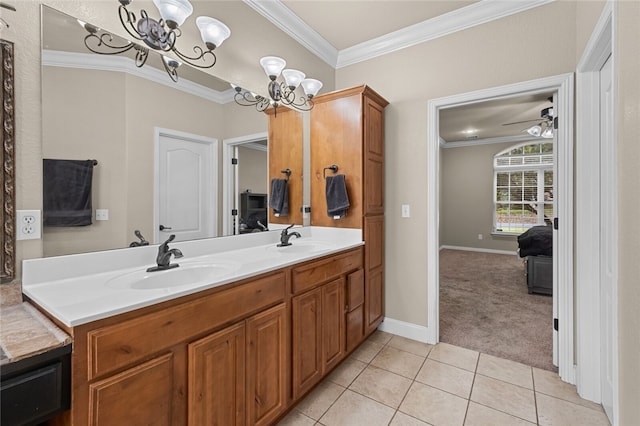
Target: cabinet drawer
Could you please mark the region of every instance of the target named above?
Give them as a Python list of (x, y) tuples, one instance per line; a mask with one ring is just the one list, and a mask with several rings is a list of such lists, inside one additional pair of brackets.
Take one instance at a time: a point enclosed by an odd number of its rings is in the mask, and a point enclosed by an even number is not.
[(364, 270), (361, 269), (352, 273), (347, 276), (347, 311), (350, 312), (360, 306), (364, 303)]
[(324, 259), (313, 261), (302, 266), (294, 268), (292, 274), (292, 288), (294, 294), (298, 294), (353, 270), (362, 267), (362, 250), (359, 249)]
[(111, 372), (145, 358), (171, 346), (228, 323), (234, 322), (262, 309), (284, 300), (286, 279), (284, 270), (189, 302), (157, 312), (152, 313), (115, 325), (93, 330), (88, 333), (89, 379)]

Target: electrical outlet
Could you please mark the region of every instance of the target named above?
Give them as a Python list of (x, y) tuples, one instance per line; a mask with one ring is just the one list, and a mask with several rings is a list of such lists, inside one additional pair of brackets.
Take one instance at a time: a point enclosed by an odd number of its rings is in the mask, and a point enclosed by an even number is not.
[(478, 234), (478, 240), (483, 240), (483, 234)]
[(41, 239), (41, 214), (40, 210), (16, 210), (16, 239), (18, 240)]

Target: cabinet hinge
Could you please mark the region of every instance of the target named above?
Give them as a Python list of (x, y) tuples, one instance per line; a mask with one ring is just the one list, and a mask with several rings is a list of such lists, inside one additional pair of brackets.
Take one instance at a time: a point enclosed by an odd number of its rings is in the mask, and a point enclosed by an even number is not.
[(231, 160), (231, 164), (234, 165), (238, 165), (238, 159), (236, 158), (232, 158)]
[(558, 219), (557, 217), (553, 219), (553, 226), (555, 230), (556, 230), (560, 229), (557, 227), (559, 226), (558, 223)]
[(236, 209), (232, 209), (231, 211), (231, 215), (233, 216), (237, 216), (238, 214), (238, 210)]
[(554, 318), (553, 325), (554, 330), (557, 331), (559, 330), (558, 323), (558, 319), (556, 318)]

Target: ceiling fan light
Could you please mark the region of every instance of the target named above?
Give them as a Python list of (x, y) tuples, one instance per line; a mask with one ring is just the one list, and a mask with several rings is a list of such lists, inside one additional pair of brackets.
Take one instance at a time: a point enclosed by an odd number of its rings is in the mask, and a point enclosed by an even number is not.
[(301, 82), (305, 79), (305, 74), (298, 70), (290, 69), (286, 69), (281, 72), (285, 80), (286, 85), (292, 90), (293, 90), (299, 86)]
[(314, 79), (309, 78), (302, 80), (301, 85), (306, 95), (310, 98), (314, 97), (318, 92), (322, 88), (323, 84), (321, 81)]
[(193, 7), (188, 0), (153, 0), (153, 2), (159, 11), (161, 16), (170, 28), (174, 29), (182, 25), (187, 18), (193, 13)]
[(540, 125), (535, 125), (526, 130), (528, 134), (529, 134), (535, 137), (540, 137), (542, 132), (542, 129)]
[(268, 56), (260, 59), (260, 63), (264, 70), (266, 74), (270, 79), (275, 80), (280, 74), (286, 65), (286, 61), (281, 58), (273, 56)]
[(201, 37), (209, 50), (213, 50), (218, 47), (230, 36), (231, 32), (229, 28), (223, 23), (217, 19), (205, 16), (201, 16), (196, 19), (196, 24), (200, 31)]

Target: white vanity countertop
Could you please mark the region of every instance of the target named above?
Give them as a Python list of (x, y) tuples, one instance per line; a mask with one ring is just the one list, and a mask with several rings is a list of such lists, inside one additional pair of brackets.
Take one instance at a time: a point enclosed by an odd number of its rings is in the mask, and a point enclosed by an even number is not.
[[(301, 233), (301, 238), (291, 238), (292, 247), (277, 248), (280, 232), (274, 231), (244, 235), (240, 237), (227, 237), (185, 242), (172, 242), (168, 246), (181, 250), (185, 257), (171, 261), (182, 266), (171, 270), (146, 273), (147, 267), (154, 266), (158, 245), (152, 246), (29, 260), (23, 261), (23, 276), (22, 291), (26, 296), (64, 324), (71, 327), (141, 308), (236, 281), (304, 261), (363, 245), (361, 230), (317, 227), (300, 227), (291, 230)], [(139, 289), (131, 288), (130, 281), (138, 278), (164, 281), (179, 282), (177, 286)], [(200, 280), (196, 278), (185, 280), (185, 276), (195, 276), (199, 273), (218, 266), (223, 269), (212, 279)]]

